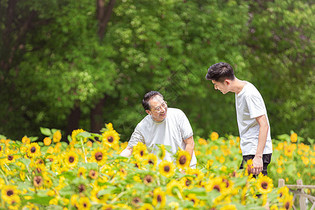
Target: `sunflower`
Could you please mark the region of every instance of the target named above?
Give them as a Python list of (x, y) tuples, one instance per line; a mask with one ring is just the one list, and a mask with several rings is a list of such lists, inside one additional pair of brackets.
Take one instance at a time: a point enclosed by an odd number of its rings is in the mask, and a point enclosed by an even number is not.
[(131, 201), (131, 203), (134, 207), (138, 208), (142, 202), (141, 198), (139, 197), (133, 197)]
[(137, 145), (136, 144), (133, 148), (133, 152), (132, 153), (136, 160), (141, 161), (146, 157), (148, 153), (146, 145), (141, 142), (138, 142)]
[(181, 183), (181, 182), (178, 181), (173, 179), (174, 180), (172, 180), (168, 183), (166, 187), (167, 187), (167, 191), (166, 192), (167, 194), (172, 196), (181, 198), (182, 190), (183, 192), (183, 187)]
[(165, 206), (166, 200), (165, 192), (159, 187), (160, 188), (156, 188), (153, 192), (153, 199), (152, 203), (154, 206), (158, 206), (158, 204), (160, 208), (163, 208)]
[(57, 143), (60, 142), (60, 141), (62, 137), (60, 130), (57, 130), (53, 135), (53, 142)]
[(114, 130), (110, 130), (112, 131), (107, 131), (102, 134), (102, 142), (106, 145), (112, 148), (113, 147), (117, 146), (119, 143), (119, 138), (120, 140), (119, 134)]
[(40, 146), (36, 143), (32, 143), (28, 146), (27, 155), (28, 157), (33, 158), (41, 155)]
[(188, 177), (184, 177), (180, 180), (182, 184), (182, 186), (186, 189), (192, 189), (193, 187), (193, 177), (192, 177), (186, 176)]
[(14, 196), (14, 198), (13, 196), (9, 202), (7, 202), (9, 205), (8, 209), (11, 210), (16, 210), (20, 209), (20, 206), (21, 200), (19, 196)]
[(288, 196), (289, 194), (289, 188), (285, 186), (284, 186), (280, 188), (279, 188), (277, 192), (279, 194), (278, 198), (279, 202), (282, 202), (284, 198)]
[(236, 206), (233, 204), (228, 204), (220, 208), (220, 210), (237, 210)]
[(273, 187), (272, 179), (267, 176), (261, 175), (259, 175), (257, 181), (256, 185), (258, 189), (259, 192), (263, 194), (268, 193), (270, 193), (272, 191)]
[(185, 200), (189, 200), (189, 201), (193, 202), (194, 206), (194, 207), (198, 206), (200, 200), (197, 198), (196, 194), (191, 193), (187, 195), (185, 199)]
[(98, 163), (98, 165), (104, 165), (106, 162), (107, 157), (105, 153), (102, 148), (98, 148), (94, 150), (93, 151), (91, 154), (91, 161), (94, 162)]
[(75, 207), (78, 208), (79, 204), (78, 199), (79, 201), (79, 195), (77, 194), (73, 194), (70, 199), (70, 204)]
[(45, 146), (49, 146), (50, 145), (52, 141), (51, 138), (47, 137), (46, 136), (43, 140)]
[(183, 150), (179, 150), (177, 155), (176, 164), (177, 162), (177, 167), (181, 169), (185, 169), (185, 168), (189, 167), (190, 163), (191, 157), (189, 153), (189, 152)]
[(212, 132), (210, 135), (210, 139), (213, 141), (217, 140), (219, 138), (219, 134), (216, 132)]
[(30, 144), (31, 140), (26, 136), (25, 135), (22, 139), (22, 143), (25, 144)]
[(78, 155), (77, 153), (73, 151), (68, 151), (70, 152), (67, 152), (64, 158), (64, 162), (67, 167), (69, 168), (73, 168), (77, 165), (78, 161), (79, 157), (78, 159)]
[(293, 143), (297, 142), (298, 138), (298, 137), (297, 133), (293, 132), (290, 136), (291, 142), (293, 142)]
[(285, 209), (287, 210), (292, 208), (293, 204), (293, 195), (289, 195), (285, 197), (282, 202), (284, 209)]
[(155, 154), (151, 153), (145, 158), (147, 158), (146, 163), (148, 165), (155, 170), (155, 169), (157, 165), (157, 156)]
[(82, 209), (82, 210), (86, 209), (90, 209), (91, 205), (90, 201), (88, 197), (81, 197), (78, 202), (78, 209)]
[(173, 163), (166, 160), (163, 160), (159, 165), (159, 172), (164, 176), (168, 178), (173, 176), (175, 172), (175, 165)]
[(188, 168), (186, 171), (186, 174), (189, 175), (194, 175), (194, 179), (198, 181), (201, 181), (204, 177), (205, 176), (203, 172), (199, 169)]
[(154, 210), (154, 207), (150, 204), (146, 203), (142, 205), (139, 209), (140, 210)]
[(97, 179), (98, 175), (98, 172), (92, 169), (92, 170), (89, 171), (89, 177), (92, 179)]
[(77, 141), (76, 137), (79, 133), (86, 132), (82, 129), (76, 129), (78, 130), (73, 130), (71, 136), (72, 141), (71, 142), (72, 145), (76, 144)]
[(216, 190), (222, 194), (225, 192), (225, 188), (226, 184), (223, 182), (221, 177), (216, 177), (213, 179), (209, 180), (209, 181), (206, 185), (205, 187), (207, 192), (213, 191), (211, 190)]
[(20, 193), (16, 186), (10, 185), (6, 185), (8, 186), (2, 186), (1, 192), (1, 196), (2, 200), (3, 200), (8, 203), (12, 200), (19, 196), (18, 194)]
[(86, 170), (84, 167), (80, 167), (78, 170), (77, 176), (80, 177), (81, 177), (81, 176), (85, 178), (85, 174)]

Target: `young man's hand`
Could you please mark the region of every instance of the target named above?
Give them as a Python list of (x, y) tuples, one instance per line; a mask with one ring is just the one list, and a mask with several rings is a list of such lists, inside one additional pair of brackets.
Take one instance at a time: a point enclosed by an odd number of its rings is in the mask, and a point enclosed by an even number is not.
[(253, 160), (253, 166), (251, 170), (251, 173), (254, 175), (258, 175), (261, 171), (262, 173), (263, 168), (263, 164), (262, 157), (259, 157), (255, 156)]

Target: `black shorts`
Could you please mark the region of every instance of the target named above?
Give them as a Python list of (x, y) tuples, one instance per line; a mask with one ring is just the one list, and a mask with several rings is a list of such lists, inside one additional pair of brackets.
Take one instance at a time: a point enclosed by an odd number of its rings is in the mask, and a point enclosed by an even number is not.
[[(262, 161), (263, 159), (263, 169), (262, 174), (267, 176), (268, 175), (267, 172), (267, 167), (271, 161), (271, 158), (272, 154), (263, 154)], [(244, 155), (243, 158), (240, 168), (240, 169), (244, 169), (244, 166), (249, 159), (252, 159), (256, 156), (254, 155)]]

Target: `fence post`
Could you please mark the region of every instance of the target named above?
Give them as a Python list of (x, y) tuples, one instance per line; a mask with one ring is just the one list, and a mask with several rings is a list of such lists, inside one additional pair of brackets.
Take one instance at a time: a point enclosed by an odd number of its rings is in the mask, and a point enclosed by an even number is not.
[(285, 180), (283, 179), (279, 179), (278, 182), (278, 188), (280, 188), (284, 186), (285, 186)]
[[(306, 197), (305, 197), (302, 195), (298, 196), (301, 198), (299, 198), (300, 208), (302, 210), (306, 210)], [(297, 181), (297, 185), (299, 186), (303, 185), (303, 183), (301, 179), (300, 179), (298, 180)], [(303, 188), (297, 190), (301, 193), (305, 193), (304, 192)]]

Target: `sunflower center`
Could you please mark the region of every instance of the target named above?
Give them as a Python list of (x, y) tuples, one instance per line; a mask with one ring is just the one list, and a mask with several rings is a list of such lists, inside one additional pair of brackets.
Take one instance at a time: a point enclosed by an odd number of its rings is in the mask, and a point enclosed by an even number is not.
[(13, 156), (11, 155), (9, 155), (8, 158), (9, 161), (13, 160)]
[(143, 150), (142, 152), (141, 150), (140, 155), (143, 156), (144, 154)]
[(195, 205), (195, 200), (193, 199), (189, 200), (192, 201)]
[(286, 208), (284, 209), (289, 209), (290, 207), (290, 203), (288, 202), (286, 202), (284, 206)]
[(34, 147), (32, 147), (30, 151), (32, 152), (30, 153), (35, 153), (36, 152), (36, 148)]
[(34, 177), (34, 185), (36, 186), (40, 186), (41, 185), (43, 180), (41, 176), (38, 176)]
[(227, 179), (223, 179), (222, 182), (224, 182), (226, 184), (226, 188), (230, 187), (228, 186), (230, 185), (228, 180)]
[(95, 155), (95, 159), (99, 161), (102, 160), (103, 156), (102, 152), (97, 152)]
[(151, 160), (151, 159), (147, 162), (150, 164), (154, 165), (154, 161)]
[(80, 184), (79, 187), (79, 191), (80, 193), (84, 191), (85, 191), (85, 186), (82, 184)]
[(212, 188), (218, 191), (219, 193), (220, 191), (220, 186), (216, 185)]
[(69, 162), (72, 163), (74, 162), (74, 157), (72, 156), (69, 157)]
[(13, 190), (8, 190), (7, 192), (7, 196), (9, 196), (13, 195)]
[(164, 170), (165, 172), (169, 172), (170, 171), (170, 167), (168, 166), (164, 166)]
[(261, 184), (261, 186), (263, 189), (267, 189), (268, 187), (268, 183), (264, 182)]
[(140, 198), (137, 197), (133, 199), (134, 204), (135, 203), (139, 203), (140, 202)]
[(86, 203), (82, 204), (85, 206), (83, 207), (87, 207), (87, 204)]
[(158, 195), (157, 197), (157, 201), (160, 202), (162, 201), (162, 199), (161, 195)]
[(150, 175), (146, 175), (144, 179), (144, 182), (146, 183), (150, 183), (154, 180), (153, 179)]
[(188, 186), (192, 183), (191, 182), (190, 180), (186, 180), (185, 185)]
[(179, 163), (182, 165), (184, 165), (185, 164), (187, 160), (186, 156), (181, 156), (179, 159)]
[(109, 143), (112, 143), (114, 140), (115, 139), (111, 136), (110, 135), (107, 139)]

